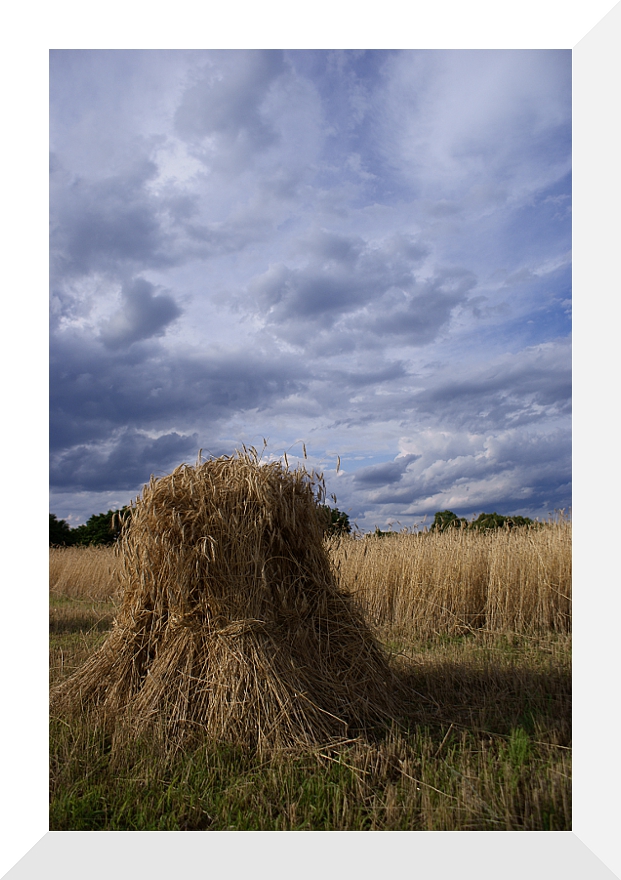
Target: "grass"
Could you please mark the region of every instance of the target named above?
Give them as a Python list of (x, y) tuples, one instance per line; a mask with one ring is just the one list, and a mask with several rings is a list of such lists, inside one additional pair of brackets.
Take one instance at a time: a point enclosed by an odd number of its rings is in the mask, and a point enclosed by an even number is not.
[(106, 639), (114, 618), (115, 606), (112, 601), (96, 601), (85, 598), (76, 598), (50, 593), (49, 606), (49, 625), (50, 685), (55, 685), (79, 668)]
[(394, 733), (378, 744), (354, 743), (337, 751), (285, 755), (266, 764), (257, 763), (248, 753), (230, 746), (203, 748), (168, 762), (155, 761), (147, 743), (135, 743), (121, 768), (110, 763), (105, 733), (84, 727), (64, 735), (74, 745), (53, 768), (54, 788), (50, 813), (51, 830), (568, 830), (570, 810), (569, 759), (566, 752), (535, 744), (523, 728), (515, 728), (507, 738), (488, 737), (484, 740), (467, 731), (447, 731), (440, 740), (437, 733), (423, 729), (408, 737)]
[[(111, 733), (86, 714), (71, 719), (55, 718), (51, 724), (50, 830), (571, 830), (571, 764), (570, 637), (564, 633), (472, 635), (444, 634), (420, 637), (410, 626), (382, 626), (377, 637), (392, 650), (410, 689), (411, 704), (400, 728), (378, 732), (374, 739), (358, 739), (327, 749), (291, 750), (265, 762), (244, 749), (207, 743), (190, 751), (165, 754), (153, 738), (138, 739), (114, 753)], [(115, 612), (114, 602), (53, 596), (50, 605), (50, 662), (52, 683), (64, 679), (102, 643)]]

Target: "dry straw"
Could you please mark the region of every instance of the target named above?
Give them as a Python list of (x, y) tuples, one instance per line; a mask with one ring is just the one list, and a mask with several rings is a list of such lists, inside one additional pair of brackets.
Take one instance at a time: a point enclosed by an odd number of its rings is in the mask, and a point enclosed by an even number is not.
[(106, 642), (79, 671), (52, 692), (54, 710), (96, 706), (119, 730), (135, 732), (154, 727), (164, 734), (167, 744), (179, 744), (193, 731), (201, 731), (211, 738), (265, 751), (344, 737), (390, 718), (393, 682), (389, 661), (352, 597), (338, 587), (324, 543), (325, 517), (321, 506), (325, 493), (322, 476), (275, 462), (262, 463), (255, 449), (178, 467), (171, 475), (151, 481), (133, 507), (121, 537), (123, 599), (112, 631)]

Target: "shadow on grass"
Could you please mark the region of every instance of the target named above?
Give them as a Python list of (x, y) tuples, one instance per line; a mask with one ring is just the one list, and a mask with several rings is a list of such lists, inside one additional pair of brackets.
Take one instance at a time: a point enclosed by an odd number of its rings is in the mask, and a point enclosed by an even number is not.
[(107, 632), (112, 628), (113, 617), (111, 614), (107, 614), (99, 619), (94, 619), (92, 613), (77, 611), (67, 611), (62, 614), (57, 614), (50, 617), (49, 630), (50, 635), (69, 635), (79, 633), (102, 633)]
[(402, 696), (398, 722), (410, 731), (420, 726), (442, 738), (448, 726), (494, 736), (508, 737), (517, 728), (523, 729), (529, 736), (542, 739), (551, 744), (569, 747), (571, 743), (571, 671), (555, 667), (546, 671), (517, 667), (495, 668), (491, 666), (481, 667), (452, 660), (439, 661), (421, 666), (405, 663), (399, 671), (399, 686)]

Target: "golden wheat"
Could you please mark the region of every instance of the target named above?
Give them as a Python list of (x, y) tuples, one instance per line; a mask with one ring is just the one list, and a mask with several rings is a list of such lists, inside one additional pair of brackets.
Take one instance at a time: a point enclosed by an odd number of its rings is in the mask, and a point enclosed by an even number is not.
[[(328, 552), (341, 587), (356, 596), (373, 623), (384, 625), (414, 625), (417, 634), (454, 633), (477, 629), (486, 629), (493, 632), (527, 632), (534, 629), (570, 632), (571, 625), (571, 522), (560, 521), (535, 530), (524, 529), (483, 533), (461, 530), (420, 535), (397, 534), (386, 538), (367, 537), (363, 540), (349, 538), (328, 542)], [(105, 601), (118, 595), (122, 562), (121, 556), (108, 546), (78, 548), (50, 548), (50, 590), (59, 595)]]
[(120, 588), (120, 559), (114, 552), (113, 548), (106, 546), (79, 546), (77, 547), (50, 547), (49, 556), (49, 588), (52, 593), (69, 598), (91, 599), (97, 601), (105, 601), (114, 597)]
[(345, 538), (332, 543), (331, 555), (341, 586), (355, 596), (375, 625), (407, 625), (421, 636), (482, 630), (496, 632), (569, 631), (571, 627), (571, 522), (562, 520), (539, 527), (483, 532), (458, 529), (420, 534), (397, 534), (385, 537)]

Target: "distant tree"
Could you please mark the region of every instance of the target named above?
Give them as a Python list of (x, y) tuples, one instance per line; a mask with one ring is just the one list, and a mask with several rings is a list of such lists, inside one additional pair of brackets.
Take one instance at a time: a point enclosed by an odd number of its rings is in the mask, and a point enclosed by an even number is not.
[(99, 545), (112, 544), (117, 540), (121, 530), (121, 525), (122, 515), (129, 509), (125, 507), (120, 511), (108, 510), (107, 512), (96, 515), (92, 515), (85, 524), (79, 526), (73, 530), (75, 534), (75, 543), (82, 545)]
[(538, 527), (542, 525), (542, 523), (534, 521), (528, 517), (519, 516), (515, 516), (507, 517), (507, 525), (510, 527), (517, 526), (517, 527), (521, 526)]
[(342, 535), (351, 533), (351, 527), (348, 515), (335, 508), (331, 508), (327, 505), (322, 505), (322, 508), (325, 513), (326, 519), (326, 533), (330, 535)]
[(481, 531), (490, 530), (501, 528), (509, 528), (535, 525), (531, 518), (520, 516), (510, 516), (500, 515), (495, 512), (490, 514), (482, 513), (470, 524), (470, 527)]
[(485, 513), (481, 513), (470, 525), (471, 528), (481, 531), (491, 530), (504, 527), (507, 518), (494, 512), (490, 514)]
[(468, 523), (465, 518), (458, 518), (456, 514), (449, 510), (435, 512), (434, 520), (430, 530), (442, 532), (449, 528), (466, 528), (481, 531), (487, 531), (502, 528), (508, 528), (530, 526), (534, 527), (538, 524), (528, 517), (499, 515), (498, 513), (482, 513), (474, 520)]
[(75, 537), (74, 532), (66, 521), (61, 519), (59, 520), (55, 514), (49, 513), (49, 542), (50, 546), (67, 546), (75, 543)]
[(449, 510), (443, 510), (435, 513), (433, 522), (430, 528), (433, 531), (438, 531), (443, 532), (449, 528), (463, 528), (467, 527), (467, 522), (465, 518), (458, 518), (456, 514)]

